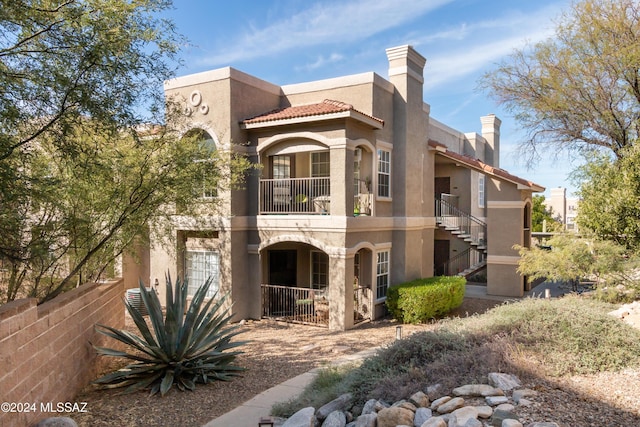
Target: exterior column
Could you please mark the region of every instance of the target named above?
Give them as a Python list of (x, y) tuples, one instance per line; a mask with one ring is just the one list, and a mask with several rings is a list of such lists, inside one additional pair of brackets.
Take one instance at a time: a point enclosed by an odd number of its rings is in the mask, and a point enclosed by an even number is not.
[(353, 278), (354, 264), (353, 256), (346, 258), (345, 254), (329, 254), (329, 287), (328, 292), (329, 304), (329, 329), (343, 331), (352, 328), (354, 323), (354, 293)]

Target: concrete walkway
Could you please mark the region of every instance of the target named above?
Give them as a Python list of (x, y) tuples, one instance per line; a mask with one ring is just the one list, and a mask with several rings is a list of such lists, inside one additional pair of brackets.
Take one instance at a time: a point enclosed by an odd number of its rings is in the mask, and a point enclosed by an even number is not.
[[(256, 427), (261, 417), (269, 417), (272, 406), (277, 403), (290, 400), (300, 395), (308, 384), (310, 384), (320, 370), (326, 367), (320, 367), (299, 375), (261, 393), (229, 412), (207, 423), (204, 427)], [(341, 357), (327, 366), (337, 366), (358, 361), (375, 354), (378, 348), (371, 348), (355, 354)]]

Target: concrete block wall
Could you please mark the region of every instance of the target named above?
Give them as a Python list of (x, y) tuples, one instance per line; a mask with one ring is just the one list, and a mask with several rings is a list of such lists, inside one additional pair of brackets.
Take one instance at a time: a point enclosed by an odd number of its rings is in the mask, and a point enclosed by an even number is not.
[[(96, 333), (94, 327), (98, 323), (123, 329), (125, 320), (123, 299), (125, 291), (123, 279), (113, 281), (86, 284), (63, 294), (50, 301), (39, 306), (34, 298), (18, 300), (0, 306), (0, 402), (16, 403), (21, 412), (10, 412), (0, 411), (0, 425), (8, 427), (29, 426), (44, 418), (65, 415), (73, 417), (72, 413), (61, 414), (43, 412), (51, 402), (55, 411), (57, 403), (74, 402), (74, 397), (85, 386), (105, 367), (108, 360), (98, 359), (91, 344), (103, 346), (114, 346), (113, 342), (107, 342), (108, 338)], [(30, 404), (26, 411), (24, 404)]]

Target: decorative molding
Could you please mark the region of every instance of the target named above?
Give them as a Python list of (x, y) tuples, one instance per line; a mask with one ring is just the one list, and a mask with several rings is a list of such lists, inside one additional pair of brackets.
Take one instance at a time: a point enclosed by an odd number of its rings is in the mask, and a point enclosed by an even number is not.
[(520, 258), (519, 256), (515, 256), (493, 255), (488, 255), (487, 258), (487, 264), (491, 264), (514, 265), (518, 265)]
[(525, 202), (518, 200), (520, 201), (487, 201), (487, 208), (498, 209), (521, 209), (525, 206)]

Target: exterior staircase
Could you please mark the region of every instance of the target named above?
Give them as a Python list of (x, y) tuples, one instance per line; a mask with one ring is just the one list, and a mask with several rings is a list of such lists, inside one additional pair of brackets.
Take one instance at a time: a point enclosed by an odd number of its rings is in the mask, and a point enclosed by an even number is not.
[(469, 244), (469, 248), (463, 252), (450, 259), (444, 266), (444, 275), (457, 275), (467, 277), (486, 267), (487, 237), (487, 227), (486, 223), (475, 217), (459, 209), (450, 202), (444, 198), (435, 198), (436, 218), (436, 224), (453, 235)]

